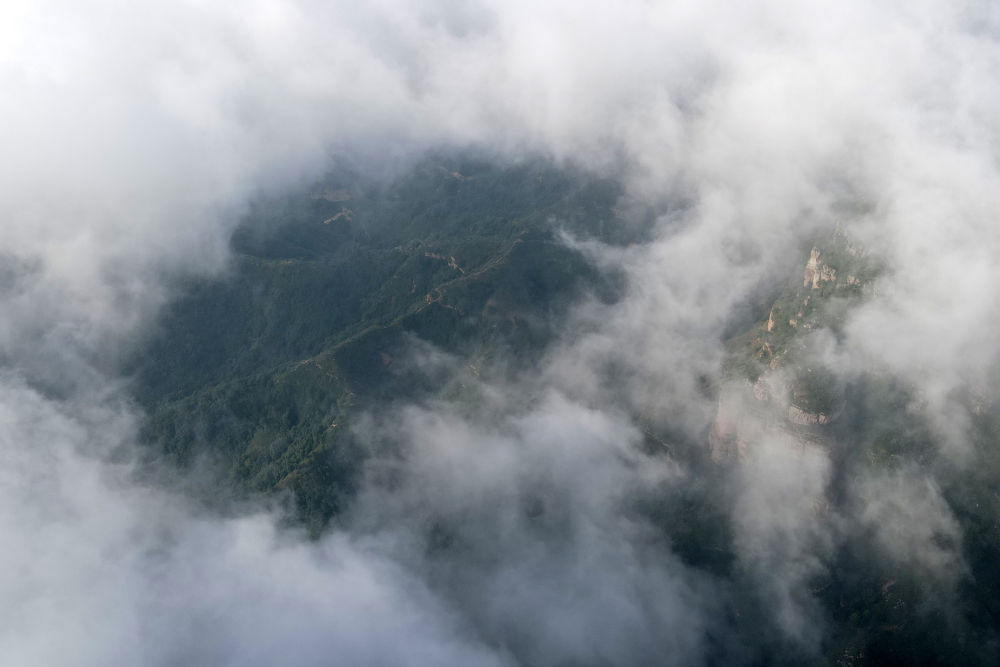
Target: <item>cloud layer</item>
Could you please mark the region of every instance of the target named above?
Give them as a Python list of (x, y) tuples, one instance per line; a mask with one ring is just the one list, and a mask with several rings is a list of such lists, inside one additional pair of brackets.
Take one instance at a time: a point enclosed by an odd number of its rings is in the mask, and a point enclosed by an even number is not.
[[(965, 572), (956, 521), (935, 476), (976, 464), (968, 391), (983, 393), (996, 373), (1000, 275), (998, 70), (1000, 15), (988, 2), (726, 2), (508, 2), (454, 3), (259, 1), (228, 6), (183, 1), (132, 6), (92, 1), (6, 3), (0, 13), (0, 177), (0, 363), (0, 525), (6, 538), (0, 573), (3, 654), (20, 664), (444, 664), (677, 663), (752, 660), (727, 615), (747, 588), (772, 612), (763, 627), (799, 651), (819, 650), (827, 625), (810, 583), (849, 536), (872, 530), (883, 555), (953, 587)], [(400, 408), (359, 427), (361, 437), (394, 441), (404, 454), (390, 486), (373, 478), (342, 525), (315, 544), (280, 530), (266, 510), (229, 518), (208, 516), (165, 491), (138, 486), (127, 462), (139, 418), (123, 394), (117, 364), (152, 325), (178, 277), (224, 271), (230, 234), (251, 198), (308, 182), (336, 155), (352, 155), (384, 174), (425, 150), (469, 146), (506, 160), (538, 156), (621, 178), (630, 200), (663, 212), (650, 244), (616, 249), (571, 240), (598, 263), (624, 270), (630, 289), (617, 305), (582, 304), (537, 374), (510, 385), (483, 383), (483, 408), (469, 412), (444, 402)], [(838, 462), (828, 450), (761, 429), (748, 456), (711, 483), (667, 456), (645, 452), (635, 415), (703, 440), (718, 409), (704, 385), (721, 381), (722, 337), (749, 299), (797, 260), (804, 243), (837, 225), (887, 263), (873, 296), (854, 312), (836, 337), (816, 334), (816, 354), (849, 380), (872, 368), (912, 386), (935, 434), (937, 462), (847, 484), (848, 500), (827, 511)], [(728, 579), (691, 568), (635, 508), (708, 483), (731, 519), (737, 573)], [(439, 554), (424, 541), (429, 529), (453, 546)]]

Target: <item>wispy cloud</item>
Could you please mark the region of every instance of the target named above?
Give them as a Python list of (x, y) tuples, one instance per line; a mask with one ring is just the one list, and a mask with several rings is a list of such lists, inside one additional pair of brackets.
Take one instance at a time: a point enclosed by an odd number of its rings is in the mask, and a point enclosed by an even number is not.
[[(807, 649), (821, 643), (826, 626), (810, 584), (845, 537), (873, 529), (885, 558), (953, 579), (963, 574), (957, 524), (934, 476), (976, 462), (968, 394), (985, 394), (996, 369), (1000, 236), (998, 195), (1000, 17), (989, 3), (932, 2), (564, 3), (252, 2), (229, 6), (182, 2), (131, 5), (96, 1), (7, 3), (0, 10), (0, 269), (0, 524), (6, 537), (0, 577), (3, 653), (19, 664), (324, 664), (657, 663), (744, 659), (727, 615), (736, 579), (774, 605), (769, 630)], [(536, 374), (507, 383), (483, 383), (484, 410), (468, 412), (446, 402), (404, 407), (358, 427), (360, 437), (392, 438), (404, 453), (396, 486), (388, 489), (373, 478), (342, 525), (315, 544), (280, 531), (266, 512), (231, 519), (205, 515), (165, 491), (138, 486), (121, 460), (135, 439), (137, 419), (117, 378), (121, 354), (141, 341), (178, 277), (224, 270), (229, 235), (250, 199), (308, 181), (336, 154), (353, 154), (385, 170), (429, 148), (484, 148), (502, 160), (534, 155), (619, 177), (632, 200), (664, 212), (651, 243), (624, 249), (587, 245), (587, 253), (627, 275), (628, 291), (616, 305), (582, 304)], [(639, 416), (703, 442), (716, 414), (723, 335), (745, 303), (794, 263), (810, 239), (836, 226), (846, 229), (887, 264), (870, 297), (816, 353), (848, 380), (869, 370), (894, 375), (913, 390), (947, 461), (862, 478), (828, 511), (840, 461), (826, 448), (761, 428), (744, 458), (710, 480), (663, 454), (643, 453)], [(728, 510), (739, 572), (729, 579), (687, 566), (635, 505), (704, 483)], [(453, 546), (437, 553), (424, 542), (429, 530)]]

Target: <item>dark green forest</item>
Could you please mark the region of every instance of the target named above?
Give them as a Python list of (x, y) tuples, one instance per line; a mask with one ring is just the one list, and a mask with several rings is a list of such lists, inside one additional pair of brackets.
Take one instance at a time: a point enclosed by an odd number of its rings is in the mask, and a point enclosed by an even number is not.
[(639, 226), (618, 224), (613, 208), (622, 192), (616, 183), (536, 164), (500, 168), (481, 161), (428, 160), (395, 182), (367, 182), (343, 169), (300, 193), (257, 203), (233, 237), (234, 263), (225, 277), (186, 284), (132, 370), (136, 397), (149, 413), (143, 435), (153, 456), (163, 456), (181, 466), (211, 465), (241, 492), (292, 491), (300, 518), (317, 534), (350, 495), (359, 462), (365, 455), (351, 439), (350, 417), (378, 403), (442, 389), (404, 364), (407, 350), (418, 339), (458, 356), (468, 374), (503, 365), (510, 373), (534, 363), (554, 335), (569, 305), (585, 294), (608, 301), (619, 287), (614, 276), (603, 275), (556, 237), (562, 232), (622, 244), (639, 237)]

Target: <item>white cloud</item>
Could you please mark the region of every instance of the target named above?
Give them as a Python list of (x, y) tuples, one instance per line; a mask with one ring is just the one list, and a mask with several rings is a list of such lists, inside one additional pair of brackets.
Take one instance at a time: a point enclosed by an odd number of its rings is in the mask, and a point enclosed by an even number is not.
[[(631, 409), (703, 434), (714, 413), (702, 383), (718, 374), (721, 335), (736, 307), (791, 260), (803, 239), (838, 222), (849, 226), (889, 263), (877, 295), (851, 319), (835, 355), (845, 369), (876, 366), (921, 386), (951, 453), (965, 451), (966, 427), (955, 393), (996, 363), (998, 225), (997, 14), (989, 4), (936, 2), (568, 3), (253, 2), (229, 5), (184, 2), (132, 5), (96, 1), (7, 3), (0, 10), (0, 263), (0, 357), (6, 370), (0, 385), (0, 523), (7, 537), (0, 583), (5, 603), (0, 646), (26, 664), (205, 663), (342, 662), (380, 664), (503, 663), (512, 637), (533, 660), (641, 657), (632, 651), (669, 649), (683, 663), (702, 650), (716, 597), (677, 562), (649, 563), (643, 529), (622, 517), (622, 490), (677, 483), (684, 475), (636, 452), (637, 432), (622, 414)], [(410, 453), (406, 494), (365, 498), (375, 517), (387, 511), (392, 528), (371, 545), (339, 531), (312, 547), (276, 532), (268, 515), (226, 519), (197, 516), (177, 499), (138, 486), (105, 455), (135, 439), (135, 416), (119, 396), (114, 362), (149, 326), (176, 276), (224, 269), (228, 235), (251, 197), (308, 180), (333, 153), (360, 153), (388, 165), (428, 147), (472, 145), (510, 156), (537, 153), (622, 177), (632, 197), (655, 206), (682, 200), (647, 246), (593, 251), (627, 271), (630, 294), (610, 309), (580, 309), (569, 336), (528, 384), (546, 400), (534, 409), (513, 408), (501, 433), (441, 409), (405, 412)], [(787, 547), (800, 571), (774, 590), (799, 604), (805, 580), (829, 545), (806, 511), (823, 498), (830, 463), (821, 449), (787, 457), (785, 445), (761, 443), (765, 457), (745, 464), (737, 544), (751, 569)], [(448, 514), (461, 506), (484, 519), (484, 533), (511, 531), (510, 543), (496, 543), (495, 566), (467, 571), (478, 595), (451, 593), (407, 547), (406, 513)], [(520, 499), (505, 473), (550, 499), (576, 531), (561, 550), (527, 540)], [(881, 522), (901, 484), (868, 485), (857, 518)], [(669, 628), (659, 643), (636, 636), (646, 622)], [(868, 204), (861, 220), (840, 220), (840, 204)], [(950, 526), (937, 494), (917, 499)], [(634, 378), (623, 386), (606, 386), (610, 365)], [(907, 540), (925, 543), (925, 533), (902, 531)], [(810, 627), (788, 630), (813, 642)]]

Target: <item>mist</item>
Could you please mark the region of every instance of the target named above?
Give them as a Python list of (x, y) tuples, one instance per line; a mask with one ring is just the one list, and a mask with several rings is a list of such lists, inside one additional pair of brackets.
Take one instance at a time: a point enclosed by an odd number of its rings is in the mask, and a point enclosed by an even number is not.
[[(1000, 116), (1000, 12), (984, 2), (602, 2), (356, 3), (264, 0), (230, 6), (185, 1), (132, 6), (91, 0), (84, 2), (7, 2), (0, 11), (0, 378), (1, 651), (12, 664), (293, 665), (741, 664), (817, 660), (831, 635), (819, 588), (844, 550), (926, 582), (923, 603), (962, 629), (961, 587), (972, 581), (960, 525), (946, 490), (971, 474), (993, 481), (981, 458), (996, 443), (987, 423), (995, 408), (1000, 308)], [(130, 396), (122, 362), (142, 347), (184, 279), (223, 276), (230, 266), (229, 239), (254, 200), (306, 187), (338, 160), (351, 159), (373, 178), (389, 179), (430, 152), (473, 150), (502, 162), (542, 160), (620, 181), (624, 205), (656, 212), (649, 242), (622, 247), (566, 235), (564, 242), (603, 270), (624, 275), (625, 293), (613, 303), (585, 299), (574, 306), (556, 341), (529, 373), (478, 380), (476, 407), (441, 396), (373, 411), (353, 427), (355, 437), (387, 455), (370, 462), (356, 500), (318, 540), (311, 540), (271, 503), (212, 510), (135, 474), (141, 413)], [(806, 358), (848, 388), (874, 372), (904, 386), (908, 411), (933, 434), (926, 456), (880, 473), (856, 466), (849, 429), (828, 447), (773, 427), (788, 401), (748, 410), (747, 388), (724, 374), (725, 336), (770, 283), (799, 267), (815, 240), (837, 231), (885, 266), (839, 327), (809, 332)], [(680, 512), (680, 497), (700, 497), (729, 529), (734, 562), (720, 569), (697, 567), (641, 507)], [(738, 424), (740, 454), (713, 465), (708, 455), (723, 404)], [(414, 344), (413, 366), (447, 379), (460, 371), (448, 355)], [(996, 655), (997, 638), (989, 635), (963, 662)], [(646, 440), (649, 429), (665, 428), (673, 439), (657, 451)], [(735, 610), (752, 608), (756, 616), (737, 623)], [(427, 544), (428, 531), (449, 547)]]

